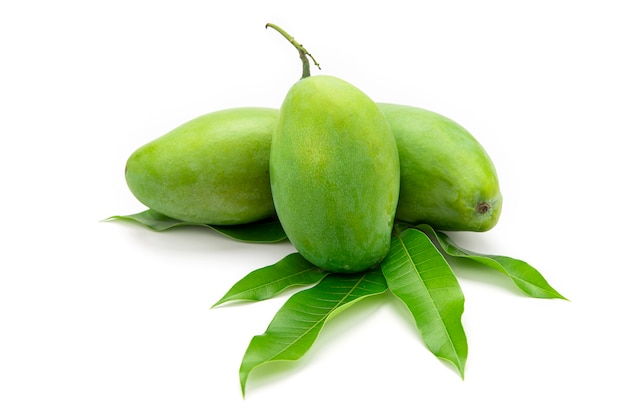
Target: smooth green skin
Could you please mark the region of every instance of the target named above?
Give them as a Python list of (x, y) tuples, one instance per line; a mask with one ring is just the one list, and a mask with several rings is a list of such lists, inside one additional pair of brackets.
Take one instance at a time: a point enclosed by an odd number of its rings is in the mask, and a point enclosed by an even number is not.
[(439, 230), (462, 231), (487, 231), (495, 226), (499, 218), (502, 205), (502, 199), (495, 167), (485, 150), (471, 134), (457, 123), (437, 113), (414, 107), (394, 104), (378, 103), (393, 130), (400, 157), (401, 169), (401, 183), (400, 196), (395, 219), (415, 224), (424, 222)]
[(321, 75), (305, 78), (294, 84), (285, 97), (272, 141), (270, 156), (270, 177), (272, 193), (278, 216), (288, 238), (303, 257), (319, 267), (332, 272), (359, 272), (378, 264), (388, 252), (399, 192), (400, 172), (398, 152), (389, 124), (376, 104), (365, 93), (339, 78)]
[(244, 224), (269, 217), (275, 213), (271, 194), (269, 176), (269, 158), (272, 134), (278, 118), (278, 110), (263, 108), (234, 108), (206, 114), (190, 121), (136, 150), (127, 160), (125, 176), (128, 186), (137, 199), (150, 208), (178, 220), (215, 225)]

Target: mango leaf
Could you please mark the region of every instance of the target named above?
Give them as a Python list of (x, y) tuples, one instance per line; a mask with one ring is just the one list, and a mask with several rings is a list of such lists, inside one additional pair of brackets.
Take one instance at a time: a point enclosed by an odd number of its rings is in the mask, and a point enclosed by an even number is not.
[(231, 288), (213, 307), (229, 301), (240, 300), (261, 301), (272, 297), (289, 287), (300, 285), (308, 285), (317, 283), (329, 273), (315, 266), (302, 257), (299, 253), (292, 253), (275, 264), (258, 269), (250, 273), (232, 286)]
[(419, 225), (418, 228), (432, 236), (435, 236), (440, 245), (447, 254), (456, 257), (471, 259), (488, 267), (503, 273), (511, 278), (517, 287), (521, 289), (525, 294), (535, 298), (555, 298), (568, 300), (563, 296), (550, 285), (539, 271), (524, 261), (506, 256), (490, 255), (481, 254), (460, 248), (444, 233), (434, 230), (431, 226), (425, 225)]
[(353, 274), (330, 274), (313, 287), (299, 292), (291, 296), (274, 317), (264, 334), (253, 337), (244, 355), (239, 372), (242, 393), (245, 397), (245, 388), (250, 372), (258, 366), (275, 361), (291, 361), (300, 359), (311, 347), (327, 320), (344, 309), (367, 297), (383, 293), (387, 289), (384, 278), (379, 270), (372, 270), (361, 273)]
[(278, 219), (273, 218), (252, 223), (241, 225), (225, 226), (207, 225), (207, 226), (220, 233), (236, 240), (252, 243), (275, 243), (288, 239)]
[(464, 310), (464, 295), (454, 274), (443, 256), (424, 232), (414, 229), (408, 229), (393, 236), (389, 253), (382, 263), (381, 268), (390, 291), (405, 304), (411, 313), (426, 345), (432, 353), (441, 359), (451, 362), (463, 378), (468, 352), (466, 336), (461, 321), (461, 317)]
[(195, 225), (204, 226), (206, 225), (187, 222), (185, 222), (171, 218), (151, 209), (149, 209), (142, 212), (128, 215), (118, 215), (109, 217), (107, 220), (119, 220), (132, 221), (140, 224), (152, 230), (160, 232), (174, 227), (188, 225)]
[(133, 221), (147, 227), (152, 230), (160, 232), (174, 227), (189, 226), (195, 226), (206, 227), (234, 239), (246, 242), (267, 243), (272, 243), (281, 241), (286, 239), (286, 235), (278, 220), (272, 218), (252, 223), (242, 225), (226, 226), (209, 225), (207, 224), (182, 221), (174, 219), (150, 209), (144, 211), (137, 214), (112, 216), (105, 220), (124, 220)]

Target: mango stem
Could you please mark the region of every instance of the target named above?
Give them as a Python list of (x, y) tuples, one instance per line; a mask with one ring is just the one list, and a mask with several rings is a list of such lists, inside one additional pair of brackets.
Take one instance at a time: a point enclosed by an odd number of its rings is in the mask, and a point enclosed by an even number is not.
[(305, 49), (303, 45), (297, 42), (294, 38), (281, 28), (276, 25), (271, 23), (267, 23), (265, 27), (266, 29), (270, 27), (279, 32), (284, 37), (298, 50), (301, 61), (302, 61), (303, 69), (301, 80), (310, 76), (310, 66), (309, 59), (310, 57), (314, 64), (321, 70), (321, 68), (319, 64), (311, 54)]

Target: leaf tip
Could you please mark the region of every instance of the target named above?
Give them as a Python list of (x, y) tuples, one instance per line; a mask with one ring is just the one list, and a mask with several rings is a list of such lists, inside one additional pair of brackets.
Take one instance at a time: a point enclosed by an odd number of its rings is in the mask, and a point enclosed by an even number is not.
[(557, 292), (555, 298), (560, 299), (564, 301), (570, 302), (572, 301), (561, 294)]
[(248, 370), (244, 370), (240, 369), (239, 373), (240, 385), (242, 397), (243, 398), (245, 399), (246, 393), (246, 387), (247, 381), (250, 371)]
[(465, 381), (465, 364), (466, 360), (463, 358), (453, 358), (441, 356), (437, 355), (440, 360), (450, 368), (458, 373), (462, 381)]
[(211, 309), (213, 309), (221, 305), (227, 301), (224, 296), (222, 298), (213, 304), (210, 308)]

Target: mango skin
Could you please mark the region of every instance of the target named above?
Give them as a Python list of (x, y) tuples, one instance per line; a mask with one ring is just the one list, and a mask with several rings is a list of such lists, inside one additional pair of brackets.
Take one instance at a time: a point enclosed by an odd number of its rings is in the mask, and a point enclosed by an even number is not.
[(363, 271), (379, 263), (389, 251), (394, 216), (399, 194), (400, 170), (398, 152), (389, 124), (376, 104), (363, 92), (347, 82), (335, 77), (320, 75), (302, 79), (289, 90), (280, 109), (280, 115), (272, 141), (270, 156), (270, 180), (275, 209), (288, 238), (301, 255), (315, 265), (330, 272), (345, 273)]
[(269, 158), (272, 134), (278, 118), (278, 109), (244, 107), (218, 111), (195, 118), (136, 150), (127, 160), (125, 174), (127, 185), (136, 198), (149, 208), (178, 220), (215, 225), (232, 225), (249, 223), (275, 215), (269, 180)]
[(400, 196), (395, 219), (413, 224), (426, 223), (439, 230), (460, 231), (487, 231), (495, 226), (500, 216), (502, 205), (502, 197), (496, 171), (493, 162), (478, 141), (465, 129), (454, 121), (434, 112), (410, 106), (385, 103), (378, 103), (393, 131), (400, 157), (401, 169), (401, 183)]

